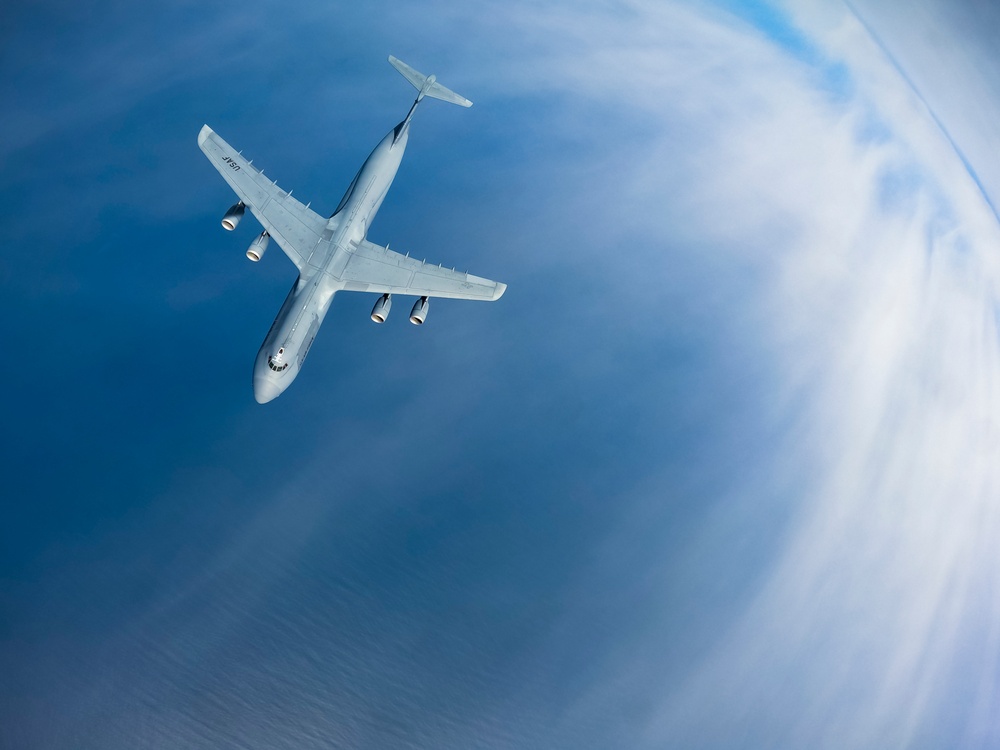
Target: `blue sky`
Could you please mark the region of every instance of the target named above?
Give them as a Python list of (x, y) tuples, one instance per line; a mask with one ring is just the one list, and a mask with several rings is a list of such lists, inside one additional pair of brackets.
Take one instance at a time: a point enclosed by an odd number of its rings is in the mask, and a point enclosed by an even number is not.
[[(985, 200), (998, 190), (996, 13), (984, 4), (920, 1), (904, 14), (877, 4), (634, 2), (317, 4), (19, 5), (2, 10), (0, 188), (6, 208), (0, 306), (9, 333), (0, 556), (0, 747), (182, 747), (995, 747), (1000, 743), (995, 549), (997, 540), (997, 221)], [(371, 240), (509, 283), (505, 298), (488, 306), (439, 300), (420, 329), (397, 314), (375, 327), (366, 295), (338, 295), (300, 379), (272, 405), (256, 405), (250, 383), (252, 359), (295, 273), (280, 252), (252, 265), (243, 255), (254, 228), (225, 233), (217, 222), (234, 197), (195, 145), (206, 122), (302, 199), (330, 211), (369, 150), (406, 112), (413, 90), (384, 60), (390, 52), (475, 101), (470, 111), (434, 103), (420, 109), (401, 171), (369, 233)]]

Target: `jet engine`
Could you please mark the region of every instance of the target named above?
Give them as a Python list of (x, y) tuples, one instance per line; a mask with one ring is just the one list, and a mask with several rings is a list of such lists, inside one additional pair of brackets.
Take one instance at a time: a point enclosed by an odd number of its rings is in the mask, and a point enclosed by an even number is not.
[(384, 323), (387, 318), (391, 308), (391, 300), (390, 295), (387, 293), (381, 296), (376, 302), (371, 314), (371, 319), (377, 323)]
[(245, 207), (244, 203), (240, 201), (229, 209), (223, 218), (221, 223), (224, 228), (231, 231), (235, 229), (244, 215)]
[(428, 297), (422, 296), (414, 305), (411, 311), (409, 319), (412, 324), (419, 325), (423, 324), (426, 318), (429, 305)]
[(269, 235), (267, 231), (263, 231), (250, 245), (246, 253), (247, 257), (252, 261), (257, 262), (262, 258), (269, 244)]

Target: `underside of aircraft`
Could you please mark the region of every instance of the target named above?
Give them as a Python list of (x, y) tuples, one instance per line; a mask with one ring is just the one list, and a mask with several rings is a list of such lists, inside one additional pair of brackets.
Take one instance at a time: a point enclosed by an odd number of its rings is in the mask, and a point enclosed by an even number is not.
[(426, 321), (431, 297), (487, 301), (499, 300), (507, 285), (413, 257), (367, 241), (366, 233), (395, 176), (407, 144), (410, 122), (420, 102), (427, 96), (469, 108), (473, 103), (437, 82), (435, 75), (425, 76), (391, 55), (388, 61), (419, 91), (405, 118), (382, 139), (360, 169), (332, 214), (325, 218), (291, 196), (205, 124), (197, 138), (200, 148), (240, 198), (221, 219), (223, 228), (235, 231), (248, 208), (264, 228), (247, 249), (246, 256), (254, 262), (261, 260), (273, 239), (298, 270), (298, 276), (258, 352), (253, 375), (255, 399), (262, 404), (279, 396), (297, 376), (335, 294), (341, 290), (378, 293), (370, 318), (380, 324), (388, 318), (394, 294), (416, 297), (408, 319), (418, 326)]

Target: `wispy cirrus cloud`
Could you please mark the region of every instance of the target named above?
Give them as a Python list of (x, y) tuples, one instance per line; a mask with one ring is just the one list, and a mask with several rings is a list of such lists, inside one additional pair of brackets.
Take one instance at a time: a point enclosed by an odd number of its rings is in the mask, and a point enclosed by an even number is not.
[[(752, 248), (757, 270), (767, 277), (746, 303), (778, 368), (768, 397), (789, 419), (772, 441), (761, 487), (733, 484), (731, 504), (746, 524), (740, 534), (767, 538), (755, 525), (769, 519), (773, 496), (787, 486), (787, 474), (798, 475), (783, 538), (753, 584), (750, 603), (725, 610), (726, 630), (686, 680), (663, 679), (663, 701), (649, 713), (651, 744), (762, 745), (852, 747), (990, 743), (1000, 730), (986, 710), (996, 692), (998, 649), (992, 556), (1000, 529), (996, 511), (1000, 362), (996, 324), (998, 224), (991, 206), (975, 177), (932, 111), (933, 92), (919, 96), (854, 17), (828, 10), (802, 16), (803, 30), (829, 58), (841, 61), (851, 77), (851, 97), (831, 100), (790, 63), (763, 84), (746, 63), (726, 69), (735, 88), (758, 89), (770, 107), (724, 107), (713, 121), (716, 148), (699, 151), (702, 167), (691, 189), (710, 209), (688, 215), (733, 260)], [(710, 569), (728, 556), (733, 533), (708, 522), (689, 562)], [(722, 195), (739, 204), (735, 216), (716, 214)], [(678, 97), (714, 101), (717, 94), (690, 88)], [(608, 692), (629, 683), (624, 673)], [(756, 501), (760, 518), (745, 510)]]
[[(438, 328), (359, 330), (371, 302), (339, 298), (305, 373), (279, 411), (234, 411), (222, 429), (185, 433), (198, 457), (136, 515), (63, 554), (64, 568), (16, 592), (20, 602), (37, 590), (53, 595), (13, 627), (27, 645), (2, 652), (5, 675), (32, 688), (4, 698), (27, 740), (85, 737), (94, 747), (156, 743), (455, 747), (946, 746), (995, 742), (998, 642), (995, 588), (997, 426), (996, 223), (954, 150), (910, 88), (843, 5), (822, 2), (808, 9), (740, 3), (596, 3), (394, 6), (378, 41), (446, 38), (458, 73), (442, 79), (478, 102), (452, 164), (442, 166), (430, 108), (393, 194), (372, 232), (422, 253), (466, 243), (512, 287), (500, 304), (459, 314), (442, 301)], [(197, 309), (214, 285), (178, 296)], [(288, 128), (280, 117), (249, 138)], [(240, 118), (262, 119), (249, 105)]]

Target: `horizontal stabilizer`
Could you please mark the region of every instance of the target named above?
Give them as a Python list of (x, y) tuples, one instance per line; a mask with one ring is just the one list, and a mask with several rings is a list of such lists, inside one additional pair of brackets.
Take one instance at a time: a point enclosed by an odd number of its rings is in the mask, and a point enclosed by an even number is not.
[(472, 107), (472, 102), (438, 83), (435, 75), (425, 76), (400, 60), (391, 55), (387, 59), (419, 92), (417, 101), (427, 96), (465, 107)]

